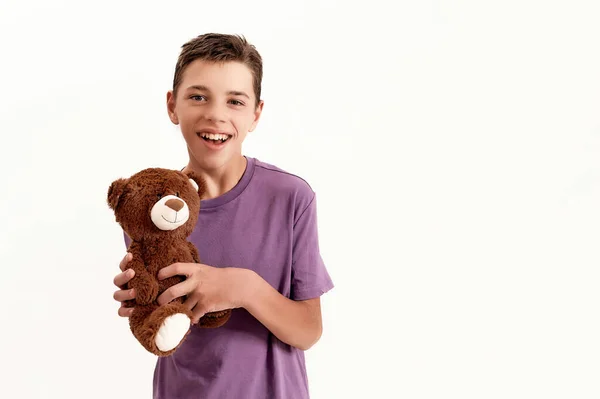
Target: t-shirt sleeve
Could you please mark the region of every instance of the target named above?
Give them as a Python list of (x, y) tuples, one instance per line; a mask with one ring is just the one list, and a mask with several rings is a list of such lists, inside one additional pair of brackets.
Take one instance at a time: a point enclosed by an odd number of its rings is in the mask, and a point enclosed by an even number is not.
[(124, 241), (126, 249), (126, 251), (129, 247), (131, 243), (131, 240), (125, 231), (123, 231)]
[(297, 300), (304, 300), (318, 297), (330, 290), (334, 287), (332, 280), (327, 270), (320, 253), (318, 233), (317, 212), (316, 197), (314, 193), (307, 207), (302, 211), (294, 224), (293, 233), (292, 276), (290, 299)]

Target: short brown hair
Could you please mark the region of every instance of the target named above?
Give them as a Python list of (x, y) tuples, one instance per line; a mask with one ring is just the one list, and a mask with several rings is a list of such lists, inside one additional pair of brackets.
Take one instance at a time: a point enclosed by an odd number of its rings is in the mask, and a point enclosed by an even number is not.
[(173, 83), (173, 91), (176, 95), (179, 84), (180, 85), (183, 73), (186, 67), (194, 61), (200, 59), (215, 62), (221, 62), (234, 61), (244, 63), (250, 70), (253, 76), (253, 84), (257, 107), (261, 99), (262, 65), (262, 59), (256, 48), (245, 39), (244, 36), (236, 35), (213, 33), (206, 33), (198, 36), (194, 38), (182, 45), (175, 69)]

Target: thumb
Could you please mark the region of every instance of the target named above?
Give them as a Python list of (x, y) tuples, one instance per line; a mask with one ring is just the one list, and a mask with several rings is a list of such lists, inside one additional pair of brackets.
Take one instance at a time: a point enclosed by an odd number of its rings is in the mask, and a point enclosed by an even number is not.
[(201, 304), (197, 304), (193, 311), (192, 324), (197, 324), (202, 317), (207, 313), (207, 309), (202, 305)]

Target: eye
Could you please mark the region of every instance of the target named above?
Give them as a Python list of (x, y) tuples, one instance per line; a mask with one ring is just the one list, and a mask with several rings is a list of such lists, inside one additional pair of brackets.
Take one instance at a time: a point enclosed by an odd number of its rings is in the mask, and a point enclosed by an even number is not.
[(201, 99), (205, 99), (205, 97), (201, 95), (193, 95), (189, 97), (191, 99), (197, 101), (201, 101)]
[(180, 196), (178, 191), (176, 194), (177, 198), (178, 197)]
[(157, 194), (157, 198), (160, 199), (162, 198), (162, 194)]
[(243, 106), (244, 104), (244, 103), (238, 100), (234, 100), (236, 99), (230, 101), (234, 104), (232, 105)]

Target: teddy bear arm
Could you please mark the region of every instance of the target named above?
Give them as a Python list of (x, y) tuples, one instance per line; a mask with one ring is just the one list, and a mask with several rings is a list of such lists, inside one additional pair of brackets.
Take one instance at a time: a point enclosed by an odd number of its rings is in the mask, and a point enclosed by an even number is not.
[(149, 274), (140, 256), (133, 251), (133, 259), (129, 262), (128, 266), (134, 270), (135, 274), (133, 278), (128, 282), (129, 288), (134, 288), (136, 295), (135, 301), (138, 305), (146, 305), (152, 303), (158, 295), (159, 287), (158, 281)]
[(152, 303), (156, 299), (158, 294), (159, 288), (158, 282), (146, 273), (141, 275), (136, 275), (130, 282), (130, 287), (135, 290), (135, 300), (137, 304), (142, 305), (147, 305)]

